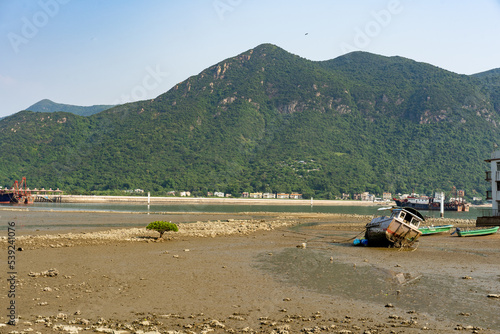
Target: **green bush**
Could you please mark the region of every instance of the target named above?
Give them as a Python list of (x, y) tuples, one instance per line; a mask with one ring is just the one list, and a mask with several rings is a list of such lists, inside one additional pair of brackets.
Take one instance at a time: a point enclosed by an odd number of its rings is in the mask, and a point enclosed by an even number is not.
[(159, 239), (160, 237), (161, 239), (164, 233), (164, 232), (171, 231), (177, 232), (178, 228), (176, 224), (170, 222), (162, 221), (155, 221), (150, 223), (149, 223), (147, 227), (145, 228), (148, 230), (154, 230), (160, 233)]

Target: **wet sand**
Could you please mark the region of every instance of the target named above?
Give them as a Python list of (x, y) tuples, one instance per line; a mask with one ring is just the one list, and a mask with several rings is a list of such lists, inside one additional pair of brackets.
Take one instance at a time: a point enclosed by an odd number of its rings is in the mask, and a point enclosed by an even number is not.
[[(0, 326), (0, 332), (121, 333), (415, 333), (456, 333), (459, 328), (467, 332), (500, 333), (498, 314), (500, 299), (487, 296), (500, 294), (500, 234), (477, 238), (461, 238), (444, 235), (422, 237), (415, 250), (353, 247), (350, 239), (361, 233), (369, 217), (328, 214), (290, 214), (270, 213), (246, 214), (178, 214), (166, 217), (137, 214), (81, 213), (81, 224), (88, 226), (84, 231), (63, 229), (50, 232), (28, 228), (18, 228), (16, 246), (23, 249), (16, 252), (17, 285), (15, 302), (19, 321), (16, 326)], [(161, 242), (156, 240), (158, 233), (143, 229), (147, 222), (168, 218), (179, 224), (179, 232), (166, 234)], [(3, 312), (0, 316), (0, 323), (8, 322), (9, 288), (7, 280), (2, 279), (0, 297)], [(39, 213), (1, 213), (2, 221), (24, 220), (26, 226), (31, 221), (40, 220)], [(126, 228), (113, 229), (98, 227), (101, 220), (125, 224)], [(67, 219), (63, 212), (48, 213), (44, 219)], [(7, 239), (0, 240), (3, 263), (7, 257)], [(457, 222), (466, 225), (471, 222)]]

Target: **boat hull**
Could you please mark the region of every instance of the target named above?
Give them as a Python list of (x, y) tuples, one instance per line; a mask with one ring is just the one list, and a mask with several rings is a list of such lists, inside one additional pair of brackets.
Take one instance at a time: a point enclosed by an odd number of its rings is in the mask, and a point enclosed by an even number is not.
[(392, 244), (387, 237), (387, 227), (389, 226), (391, 219), (388, 217), (379, 217), (372, 220), (366, 227), (365, 235), (365, 239), (368, 240), (368, 246), (388, 246)]
[(422, 235), (429, 235), (442, 233), (451, 231), (449, 230), (455, 226), (452, 225), (440, 225), (436, 226), (430, 226), (420, 227), (419, 229), (422, 233)]
[(496, 227), (486, 228), (482, 228), (466, 230), (462, 230), (459, 228), (456, 229), (456, 234), (460, 237), (482, 236), (497, 233), (500, 227), (498, 226), (494, 226)]
[(413, 208), (419, 210), (429, 210), (429, 203), (417, 203), (409, 201), (406, 201), (394, 199), (395, 202), (398, 207), (408, 207)]
[(0, 194), (0, 203), (2, 204), (6, 204), (11, 203), (14, 197), (14, 193), (12, 192), (3, 192), (1, 193)]
[[(432, 200), (426, 201), (421, 200), (420, 202), (410, 201), (412, 200), (403, 200), (393, 199), (396, 203), (397, 206), (402, 207), (410, 207), (419, 210), (440, 211), (440, 203)], [(469, 212), (469, 203), (453, 202), (448, 202), (444, 204), (444, 211)]]

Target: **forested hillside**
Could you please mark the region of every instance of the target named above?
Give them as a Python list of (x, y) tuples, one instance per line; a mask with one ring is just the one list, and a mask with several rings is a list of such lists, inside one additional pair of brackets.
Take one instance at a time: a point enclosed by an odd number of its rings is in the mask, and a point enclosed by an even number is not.
[(449, 191), (454, 187), (465, 190), (467, 196), (483, 196), (489, 186), (484, 180), (484, 171), (490, 167), (484, 162), (499, 141), (500, 77), (497, 72), (472, 76), (460, 75), (426, 64), (399, 57), (384, 57), (358, 51), (329, 61), (313, 62), (291, 54), (273, 45), (264, 44), (230, 59), (225, 60), (182, 82), (155, 99), (121, 105), (87, 117), (61, 112), (48, 114), (23, 111), (0, 121), (0, 158), (8, 163), (0, 164), (0, 182), (6, 186), (25, 175), (33, 186), (55, 187), (74, 192), (141, 188), (160, 196), (170, 190), (188, 190), (200, 194), (210, 191), (223, 191), (236, 195), (244, 191), (298, 192), (317, 198), (333, 198), (342, 193), (420, 192)]

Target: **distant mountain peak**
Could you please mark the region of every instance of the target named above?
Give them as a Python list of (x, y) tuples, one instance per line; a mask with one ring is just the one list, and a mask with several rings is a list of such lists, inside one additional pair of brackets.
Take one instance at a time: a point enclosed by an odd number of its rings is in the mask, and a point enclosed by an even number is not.
[(57, 111), (67, 112), (82, 116), (89, 116), (114, 107), (114, 105), (102, 105), (84, 106), (80, 106), (65, 104), (57, 103), (49, 99), (42, 99), (42, 100), (25, 109), (34, 112), (59, 112)]

